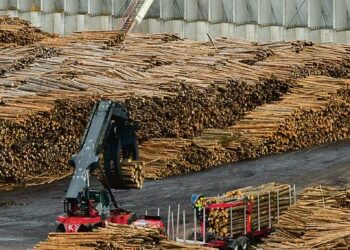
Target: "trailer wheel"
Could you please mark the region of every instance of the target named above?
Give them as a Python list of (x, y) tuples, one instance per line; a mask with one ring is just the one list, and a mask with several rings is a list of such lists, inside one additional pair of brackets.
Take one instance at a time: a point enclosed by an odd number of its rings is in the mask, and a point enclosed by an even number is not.
[(244, 236), (242, 236), (237, 239), (237, 243), (239, 247), (240, 250), (246, 250), (250, 249), (250, 239), (249, 241), (248, 237)]
[(228, 239), (226, 245), (226, 249), (229, 250), (239, 250), (239, 245), (237, 241), (232, 239)]
[(65, 232), (65, 229), (63, 224), (59, 224), (56, 229), (56, 232)]

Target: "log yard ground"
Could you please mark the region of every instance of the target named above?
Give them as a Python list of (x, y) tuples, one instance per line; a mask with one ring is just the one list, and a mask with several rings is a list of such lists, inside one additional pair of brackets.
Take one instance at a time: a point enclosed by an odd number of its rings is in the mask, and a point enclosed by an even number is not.
[[(83, 32), (64, 37), (45, 33), (24, 21), (0, 16), (0, 249), (57, 249), (149, 249), (198, 248), (245, 249), (245, 239), (253, 242), (256, 249), (350, 249), (350, 88), (350, 45), (316, 44), (304, 41), (259, 43), (221, 38), (211, 42), (201, 42), (182, 39), (174, 34), (126, 34), (116, 31), (102, 32)], [(128, 110), (128, 117), (121, 115), (109, 123), (117, 111), (102, 119), (111, 126), (100, 132), (98, 139), (111, 132), (119, 142), (114, 144), (108, 139), (93, 142), (93, 147), (105, 143), (99, 159), (107, 170), (91, 178), (93, 186), (102, 178), (106, 188), (110, 182), (106, 163), (114, 162), (111, 166), (120, 165), (122, 188), (128, 190), (113, 190), (119, 206), (141, 215), (146, 213), (155, 215), (159, 207), (161, 217), (165, 218), (165, 228), (141, 228), (112, 220), (110, 224), (99, 223), (100, 228), (91, 227), (92, 232), (63, 232), (47, 234), (56, 231), (56, 217), (64, 213), (63, 202), (66, 196), (67, 217), (104, 219), (102, 194), (97, 206), (93, 207), (92, 198), (82, 202), (84, 195), (89, 194), (89, 180), (75, 199), (65, 193), (72, 178), (73, 169), (67, 161), (80, 150), (90, 150), (90, 146), (79, 147), (81, 137), (88, 138), (84, 143), (90, 143), (94, 118), (102, 116), (92, 107), (102, 99), (120, 104)], [(174, 231), (171, 227), (170, 205), (176, 217), (176, 207), (181, 204), (188, 225), (193, 217), (191, 194), (201, 194), (205, 197), (226, 193), (223, 197), (213, 199), (199, 198), (194, 203), (203, 202), (195, 215), (202, 221), (202, 245), (175, 242)], [(126, 118), (125, 129), (133, 128), (135, 120), (138, 124), (137, 137), (139, 156), (136, 163), (131, 162), (130, 145), (137, 142), (128, 137), (124, 145), (125, 134), (118, 138), (119, 123)], [(105, 157), (106, 144), (121, 146), (117, 159)], [(243, 211), (232, 226), (232, 211)], [(190, 224), (188, 229), (179, 230), (190, 240)], [(270, 235), (256, 243), (253, 238), (266, 234)], [(84, 174), (84, 182), (92, 169), (93, 163)], [(206, 232), (216, 236), (206, 242)], [(331, 213), (327, 221), (321, 219), (326, 213)], [(74, 224), (63, 224), (66, 231)], [(66, 193), (74, 194), (75, 186)], [(294, 220), (301, 215), (304, 219)], [(295, 184), (297, 195), (293, 190)]]

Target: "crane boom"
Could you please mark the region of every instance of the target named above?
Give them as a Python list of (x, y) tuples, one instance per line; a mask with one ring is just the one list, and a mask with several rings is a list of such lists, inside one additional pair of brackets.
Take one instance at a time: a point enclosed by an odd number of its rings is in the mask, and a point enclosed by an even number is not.
[(104, 165), (103, 170), (108, 182), (108, 186), (117, 187), (121, 178), (120, 165), (120, 156), (127, 158), (131, 156), (134, 161), (138, 159), (137, 143), (136, 136), (137, 124), (129, 118), (128, 112), (122, 105), (106, 100), (102, 100), (96, 104), (93, 111), (87, 127), (84, 134), (79, 152), (73, 156), (69, 163), (74, 166), (75, 170), (66, 195), (67, 202), (80, 202), (86, 191), (89, 185), (89, 175), (100, 165), (99, 158), (103, 153)]

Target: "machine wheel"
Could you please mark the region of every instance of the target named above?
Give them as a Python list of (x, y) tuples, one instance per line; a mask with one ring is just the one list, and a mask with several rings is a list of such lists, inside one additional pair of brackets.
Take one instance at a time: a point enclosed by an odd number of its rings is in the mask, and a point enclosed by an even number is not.
[(91, 232), (92, 231), (92, 227), (83, 225), (81, 225), (78, 230), (78, 232)]
[(135, 221), (138, 219), (136, 214), (135, 213), (131, 213), (129, 219), (128, 217), (128, 222), (127, 220), (128, 225), (130, 225)]
[(97, 229), (103, 227), (103, 224), (102, 223), (98, 223), (93, 225), (91, 231), (92, 229), (92, 231)]
[(249, 241), (248, 237), (244, 236), (242, 236), (237, 239), (237, 243), (239, 247), (240, 250), (246, 250), (250, 249), (250, 239)]
[(59, 224), (56, 229), (56, 232), (65, 232), (65, 228), (63, 224)]
[(229, 250), (239, 250), (239, 245), (237, 241), (233, 239), (228, 239), (226, 245), (226, 249)]

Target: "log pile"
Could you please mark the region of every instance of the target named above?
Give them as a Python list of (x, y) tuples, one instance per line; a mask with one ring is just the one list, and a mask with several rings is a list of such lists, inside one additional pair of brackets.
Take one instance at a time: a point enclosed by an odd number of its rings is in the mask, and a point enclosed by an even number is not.
[[(256, 187), (251, 187), (230, 191), (220, 197), (208, 198), (204, 200), (204, 204), (230, 203), (234, 200), (247, 198), (248, 200), (253, 202), (252, 224), (252, 228), (254, 231), (276, 225), (280, 215), (282, 215), (294, 201), (293, 189), (288, 185), (282, 184), (270, 183)], [(208, 215), (209, 222), (208, 227), (208, 232), (212, 232), (219, 236), (226, 237), (231, 236), (231, 208), (217, 208), (215, 209), (211, 209)], [(244, 204), (240, 206), (236, 206), (232, 208), (232, 235), (238, 235), (243, 233), (245, 224), (244, 219)], [(270, 211), (269, 208), (269, 203), (270, 205)], [(269, 210), (270, 212), (270, 218), (269, 215)]]
[(42, 40), (47, 37), (54, 37), (54, 35), (44, 32), (37, 28), (30, 25), (30, 22), (22, 20), (18, 18), (12, 18), (5, 16), (0, 16), (0, 47), (22, 46), (35, 43)]
[[(225, 129), (205, 129), (200, 136), (193, 138), (191, 147), (183, 149), (178, 155), (176, 160), (168, 161), (177, 166), (177, 173), (183, 173), (188, 170), (197, 171), (218, 165), (257, 157), (273, 153), (279, 153), (294, 150), (345, 139), (350, 137), (350, 116), (349, 109), (350, 105), (348, 80), (336, 79), (322, 76), (310, 76), (296, 82), (297, 86), (291, 89), (288, 94), (284, 95), (281, 101), (260, 106), (249, 112), (236, 124)], [(168, 173), (165, 168), (164, 177)]]
[[(45, 178), (49, 177), (56, 178), (67, 173), (67, 167), (62, 165), (74, 151), (81, 135), (81, 129), (72, 129), (77, 123), (85, 125), (93, 101), (102, 97), (125, 103), (134, 118), (140, 121), (139, 139), (142, 144), (140, 154), (146, 163), (145, 170), (146, 177), (153, 179), (193, 171), (199, 171), (213, 166), (267, 154), (305, 147), (350, 137), (345, 124), (347, 120), (348, 90), (338, 94), (327, 90), (345, 88), (346, 82), (338, 77), (348, 78), (350, 47), (345, 45), (322, 45), (303, 43), (266, 43), (258, 44), (226, 39), (217, 39), (214, 44), (180, 39), (176, 36), (167, 34), (145, 35), (139, 34), (126, 37), (115, 31), (78, 33), (62, 38), (47, 38), (33, 44), (11, 49), (0, 48), (0, 140), (2, 144), (0, 154), (0, 183), (28, 183), (35, 177)], [(68, 107), (76, 106), (72, 109), (63, 108), (59, 128), (50, 129), (46, 124), (56, 123), (54, 112), (64, 106), (55, 104), (68, 99)], [(56, 139), (36, 139), (31, 133), (32, 120), (40, 121), (35, 124), (37, 133)], [(70, 129), (75, 131), (67, 136), (63, 124), (76, 124)], [(38, 150), (29, 150), (31, 144), (40, 149), (40, 160), (36, 161)], [(65, 148), (62, 155), (51, 149), (56, 147)], [(20, 143), (15, 143), (11, 138), (18, 135)], [(163, 148), (170, 138), (174, 142)], [(38, 49), (40, 56), (32, 53)], [(311, 121), (318, 120), (317, 126)], [(293, 102), (292, 97), (299, 101)], [(327, 91), (321, 91), (324, 86)]]
[(111, 188), (120, 189), (140, 189), (143, 187), (145, 174), (144, 173), (144, 164), (143, 162), (135, 161), (123, 161), (121, 164), (121, 178), (120, 182), (116, 183), (116, 186), (111, 185)]
[(280, 218), (280, 222), (276, 227), (276, 232), (271, 235), (261, 246), (262, 249), (324, 249), (337, 249), (341, 250), (349, 249), (350, 243), (350, 212), (349, 208), (350, 196), (350, 191), (345, 189), (318, 186), (313, 188), (308, 188), (302, 192), (297, 203), (289, 208), (289, 210)]
[[(104, 166), (103, 155), (101, 154), (99, 161), (100, 166), (98, 170), (93, 173), (106, 188), (108, 187), (114, 189), (142, 189), (144, 182), (145, 177), (144, 166), (144, 162), (138, 161), (127, 160), (123, 160), (120, 164), (120, 176), (117, 178), (108, 179), (107, 174), (104, 170)], [(113, 169), (111, 173), (114, 173)]]
[(230, 128), (235, 131), (236, 136), (242, 136), (237, 140), (232, 145), (227, 141), (227, 147), (232, 149), (236, 147), (237, 141), (242, 145), (237, 148), (241, 159), (248, 159), (267, 154), (310, 147), (316, 144), (321, 144), (338, 140), (349, 138), (349, 115), (348, 111), (349, 99), (341, 97), (337, 94), (343, 91), (347, 92), (348, 80), (342, 80), (324, 77), (309, 77), (299, 81), (300, 88), (295, 88), (278, 103), (264, 105), (250, 113), (238, 123)]
[(39, 250), (59, 250), (63, 249), (68, 250), (111, 250), (134, 249), (211, 249), (209, 248), (193, 245), (183, 245), (183, 244), (168, 240), (158, 229), (146, 228), (137, 228), (133, 226), (126, 225), (108, 224), (107, 228), (101, 228), (89, 233), (50, 233), (47, 240), (39, 243), (34, 249)]
[[(9, 56), (5, 61), (5, 55), (3, 55), (3, 59), (0, 68), (0, 77), (3, 77), (11, 72), (22, 70), (30, 66), (30, 65), (43, 58), (49, 58), (54, 57), (59, 55), (60, 50), (56, 48), (52, 47), (42, 46), (35, 46), (31, 48), (22, 49), (22, 48), (16, 49), (20, 56), (16, 57)], [(23, 88), (19, 87), (18, 89), (24, 90), (29, 88)], [(11, 85), (14, 87), (14, 84)]]
[(163, 137), (172, 138), (192, 138), (202, 132), (204, 128), (221, 128), (232, 124), (243, 116), (245, 111), (250, 110), (264, 103), (278, 100), (282, 94), (288, 90), (289, 86), (288, 84), (273, 77), (261, 80), (253, 86), (246, 83), (233, 80), (228, 80), (227, 84), (221, 87), (211, 86), (203, 90), (182, 84), (172, 91), (179, 94), (173, 97), (160, 98), (156, 96), (145, 98), (134, 98), (126, 100), (126, 105), (135, 119), (143, 121), (148, 120), (154, 121), (151, 125), (142, 121), (139, 136), (140, 141)]
[(108, 46), (104, 48), (106, 48), (110, 47), (115, 46), (118, 44), (122, 43), (125, 39), (126, 35), (124, 32), (119, 32), (109, 38), (106, 42), (104, 43)]
[[(0, 179), (6, 182), (15, 183), (26, 181), (31, 184), (31, 180), (41, 177), (48, 177), (57, 178), (70, 172), (71, 168), (67, 165), (67, 161), (71, 156), (71, 152), (75, 152), (78, 148), (80, 139), (75, 135), (84, 133), (83, 132), (92, 107), (92, 103), (64, 100), (66, 101), (56, 101), (54, 110), (52, 110), (49, 103), (41, 102), (41, 110), (36, 112), (36, 115), (20, 123), (8, 120), (0, 120), (1, 158)], [(30, 102), (23, 102), (21, 105), (27, 109), (31, 109)]]
[[(182, 139), (171, 139), (164, 138), (160, 139), (155, 139), (144, 142), (139, 148), (141, 160), (145, 163), (145, 175), (147, 179), (158, 179), (167, 174), (161, 171), (169, 172), (178, 170), (178, 166), (173, 164), (172, 161), (177, 160), (178, 155), (183, 151), (190, 146), (191, 142), (190, 140)], [(173, 172), (172, 175), (178, 174), (179, 173)]]

